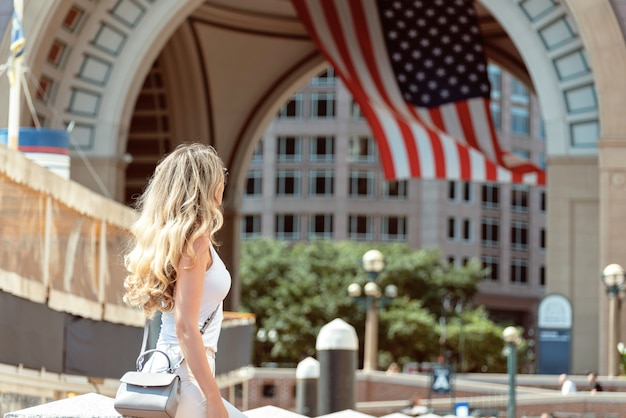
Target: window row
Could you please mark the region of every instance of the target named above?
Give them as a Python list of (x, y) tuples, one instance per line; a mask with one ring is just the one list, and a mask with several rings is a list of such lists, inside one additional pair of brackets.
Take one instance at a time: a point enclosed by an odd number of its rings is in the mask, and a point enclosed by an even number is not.
[[(303, 172), (299, 170), (277, 170), (275, 174), (274, 190), (277, 197), (297, 197), (305, 195), (317, 197), (330, 197), (335, 195), (335, 172), (331, 169), (316, 169), (307, 171), (308, 191), (303, 191)], [(348, 196), (355, 198), (374, 198), (376, 194), (377, 174), (371, 171), (351, 170), (348, 184)], [(399, 180), (401, 181), (382, 182), (382, 196), (386, 199), (406, 200), (408, 196), (408, 180)], [(249, 197), (261, 197), (263, 193), (263, 175), (261, 170), (250, 170), (247, 175), (245, 194)]]
[[(528, 269), (528, 261), (523, 259), (512, 259), (509, 266), (510, 270), (509, 281), (512, 283), (527, 285), (530, 281)], [(487, 276), (484, 278), (488, 281), (496, 282), (500, 281), (500, 262), (497, 257), (489, 256), (483, 256), (482, 259), (483, 268), (488, 269)], [(541, 265), (537, 273), (537, 282), (539, 286), (546, 286), (546, 277), (545, 266)]]
[[(290, 214), (276, 214), (274, 218), (274, 238), (287, 240), (316, 239), (335, 239), (335, 214), (314, 214), (310, 215)], [(374, 225), (376, 221), (375, 217), (367, 215), (349, 215), (347, 225), (347, 238), (359, 241), (375, 241)], [(380, 221), (380, 240), (385, 241), (406, 241), (408, 228), (406, 216), (381, 216)], [(262, 236), (261, 214), (245, 215), (242, 219), (241, 229), (243, 239)]]
[[(516, 184), (511, 186), (510, 203), (512, 211), (518, 213), (527, 213), (529, 210), (529, 185), (522, 185)], [(482, 207), (486, 209), (500, 209), (500, 185), (491, 183), (481, 185), (481, 199)], [(538, 208), (542, 212), (546, 212), (546, 195), (543, 189), (539, 194)]]
[[(497, 248), (501, 246), (499, 220), (495, 218), (483, 218), (481, 222), (481, 246), (489, 248)], [(510, 241), (511, 249), (515, 251), (527, 251), (529, 242), (529, 227), (528, 223), (520, 221), (512, 221), (510, 231)], [(546, 233), (545, 228), (541, 228), (538, 239), (538, 247), (542, 250), (546, 250)]]
[[(304, 150), (308, 141), (308, 159), (312, 162), (332, 162), (335, 160), (336, 148), (336, 139), (333, 135), (307, 137), (292, 135), (290, 136), (278, 136), (276, 139), (276, 160), (279, 162), (300, 162), (305, 159)], [(349, 139), (348, 162), (355, 163), (377, 163), (377, 150), (375, 140), (370, 136), (362, 135), (360, 136), (353, 136)], [(262, 160), (262, 147), (257, 147), (253, 156), (253, 162), (259, 162)]]

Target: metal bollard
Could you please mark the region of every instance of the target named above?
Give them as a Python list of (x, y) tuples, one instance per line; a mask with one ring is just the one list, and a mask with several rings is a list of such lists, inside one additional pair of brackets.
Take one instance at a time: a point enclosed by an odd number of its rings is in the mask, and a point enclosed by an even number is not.
[(321, 328), (316, 343), (316, 348), (320, 365), (320, 377), (318, 383), (318, 414), (323, 415), (354, 408), (356, 395), (355, 376), (358, 360), (358, 340), (355, 328), (340, 319), (335, 319)]
[(319, 361), (311, 357), (307, 357), (299, 363), (296, 369), (296, 412), (305, 416), (312, 417), (317, 415), (317, 388), (320, 372), (320, 368)]

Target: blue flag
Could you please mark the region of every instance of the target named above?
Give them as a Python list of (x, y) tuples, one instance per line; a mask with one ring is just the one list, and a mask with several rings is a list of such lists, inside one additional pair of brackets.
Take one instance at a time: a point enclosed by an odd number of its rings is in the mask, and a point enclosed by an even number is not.
[(12, 29), (10, 49), (12, 53), (14, 58), (20, 57), (23, 54), (25, 41), (23, 28), (21, 20), (14, 7), (12, 19)]

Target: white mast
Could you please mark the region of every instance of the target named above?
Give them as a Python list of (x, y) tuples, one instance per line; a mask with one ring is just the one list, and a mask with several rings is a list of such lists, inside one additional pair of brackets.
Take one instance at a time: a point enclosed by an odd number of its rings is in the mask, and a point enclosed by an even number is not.
[(8, 133), (7, 145), (9, 148), (18, 149), (19, 141), (19, 133), (21, 112), (22, 64), (25, 41), (22, 22), (23, 16), (23, 0), (14, 0), (13, 4), (14, 8), (12, 21), (11, 54), (8, 71), (8, 76), (10, 84), (9, 110), (8, 121)]

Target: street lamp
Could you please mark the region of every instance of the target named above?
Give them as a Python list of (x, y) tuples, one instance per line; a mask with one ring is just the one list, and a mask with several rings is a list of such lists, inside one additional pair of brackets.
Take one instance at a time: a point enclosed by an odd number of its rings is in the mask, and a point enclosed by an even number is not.
[(509, 386), (509, 396), (507, 417), (512, 418), (516, 418), (516, 387), (515, 380), (517, 364), (517, 346), (520, 341), (520, 335), (519, 331), (516, 327), (510, 326), (505, 328), (503, 332), (502, 337), (506, 344), (506, 354), (508, 357), (507, 366)]
[[(378, 341), (378, 303), (380, 298), (383, 297), (382, 292), (376, 281), (380, 273), (384, 268), (385, 264), (383, 254), (379, 251), (374, 249), (366, 252), (362, 257), (362, 267), (368, 274), (368, 281), (363, 288), (357, 283), (352, 283), (348, 288), (348, 294), (352, 297), (356, 299), (360, 298), (362, 293), (365, 293), (366, 315), (364, 353), (364, 361), (363, 370), (377, 370)], [(393, 298), (397, 296), (397, 286), (388, 284), (385, 288), (384, 298)]]
[(624, 288), (625, 274), (623, 267), (618, 264), (610, 264), (604, 268), (602, 275), (602, 281), (605, 286), (609, 300), (609, 315), (608, 354), (608, 376), (614, 376), (617, 374), (618, 360), (617, 341), (619, 330), (619, 292)]

